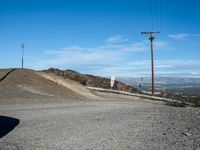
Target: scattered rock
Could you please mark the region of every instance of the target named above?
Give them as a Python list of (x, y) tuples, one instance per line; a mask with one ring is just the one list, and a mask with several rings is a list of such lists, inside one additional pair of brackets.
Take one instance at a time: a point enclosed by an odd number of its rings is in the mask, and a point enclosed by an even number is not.
[(191, 133), (185, 132), (183, 132), (182, 135), (189, 136), (187, 137), (191, 136)]

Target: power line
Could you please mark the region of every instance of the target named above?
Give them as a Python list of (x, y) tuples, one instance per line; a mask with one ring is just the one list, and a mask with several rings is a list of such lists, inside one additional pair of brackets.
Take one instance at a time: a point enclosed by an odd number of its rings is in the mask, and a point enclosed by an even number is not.
[(162, 4), (162, 0), (148, 0), (148, 5), (147, 3), (148, 8), (147, 8), (149, 13), (148, 16), (150, 17), (146, 18), (149, 20), (148, 24), (150, 25), (150, 29), (148, 29), (153, 31), (155, 30), (159, 30), (160, 32), (161, 26), (161, 13), (162, 7), (161, 9)]
[(149, 17), (150, 15), (149, 19), (150, 17), (150, 23), (148, 23), (152, 26), (150, 26), (150, 30), (154, 30), (154, 20), (153, 13), (152, 0), (150, 0), (148, 1), (149, 11)]
[(156, 26), (155, 30), (159, 30), (159, 0), (155, 0), (155, 14), (156, 22)]
[[(141, 18), (137, 12), (137, 11), (134, 12), (135, 16), (136, 22), (138, 26), (137, 25), (138, 28), (141, 27), (142, 23), (141, 22), (142, 19)], [(135, 3), (134, 4), (132, 0), (129, 0), (131, 4), (131, 5), (133, 8), (133, 10), (136, 10)]]
[(159, 9), (160, 7), (159, 16), (159, 22), (160, 20), (159, 25), (159, 29), (161, 32), (162, 28), (162, 0), (159, 0), (159, 5), (160, 3)]
[[(140, 29), (143, 28), (143, 29), (148, 30), (153, 30), (151, 31), (159, 30), (160, 32), (161, 28), (161, 10), (162, 0), (148, 0), (146, 5), (145, 5), (140, 1), (134, 0), (136, 1), (130, 0), (129, 0), (133, 8), (135, 17), (136, 23)], [(144, 25), (149, 25), (145, 28), (142, 27), (144, 27)], [(142, 15), (141, 16), (141, 11), (144, 14)]]

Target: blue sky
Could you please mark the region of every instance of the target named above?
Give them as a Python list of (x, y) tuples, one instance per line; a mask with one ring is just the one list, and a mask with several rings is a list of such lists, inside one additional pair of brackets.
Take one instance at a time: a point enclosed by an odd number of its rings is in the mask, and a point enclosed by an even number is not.
[(0, 7), (0, 68), (16, 67), (20, 67), (21, 63), (21, 53), (20, 44), (22, 40), (25, 44), (25, 67), (35, 69), (46, 69), (50, 67), (55, 67), (63, 69), (73, 69), (80, 72), (102, 76), (109, 76), (113, 75), (120, 76), (132, 77), (151, 76), (149, 40), (147, 35), (140, 35), (141, 31), (161, 30), (161, 34), (157, 35), (154, 43), (155, 47), (155, 72), (156, 76), (175, 76), (200, 77), (200, 13), (198, 9), (200, 5), (200, 1), (196, 0), (161, 0), (161, 14), (159, 0), (27, 0), (0, 0)]

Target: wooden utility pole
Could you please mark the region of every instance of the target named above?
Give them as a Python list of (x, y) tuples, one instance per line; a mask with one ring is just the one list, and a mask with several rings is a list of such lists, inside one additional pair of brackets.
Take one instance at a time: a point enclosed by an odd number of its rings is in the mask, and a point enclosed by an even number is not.
[(152, 96), (154, 96), (154, 61), (153, 46), (153, 40), (156, 38), (152, 35), (155, 34), (157, 34), (161, 32), (159, 31), (155, 32), (141, 32), (141, 34), (149, 34), (150, 35), (149, 40), (150, 40), (151, 54), (151, 60), (152, 74)]
[(24, 47), (25, 49), (24, 43), (21, 43), (22, 55), (22, 61), (21, 64), (22, 62), (21, 67), (23, 70), (24, 64)]

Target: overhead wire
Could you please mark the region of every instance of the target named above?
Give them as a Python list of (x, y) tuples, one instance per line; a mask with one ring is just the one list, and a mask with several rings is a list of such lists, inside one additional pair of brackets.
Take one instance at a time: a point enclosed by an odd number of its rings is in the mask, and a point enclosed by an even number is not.
[(156, 1), (155, 4), (155, 11), (156, 25), (156, 29), (154, 30), (158, 31), (159, 29), (159, 0), (154, 0)]
[[(144, 7), (143, 9), (142, 5), (140, 5), (141, 0), (130, 0), (131, 7), (133, 8), (134, 12), (135, 19), (136, 29), (135, 29), (138, 34), (142, 33), (140, 32), (144, 30), (144, 24), (146, 24), (146, 23), (144, 18), (145, 17), (140, 14), (144, 11)], [(138, 36), (138, 38), (143, 38), (140, 36)], [(136, 5), (137, 4), (139, 5)]]
[[(134, 10), (135, 19), (139, 29), (143, 28), (144, 27), (146, 29), (144, 30), (154, 31), (158, 31), (162, 30), (162, 0), (149, 0), (147, 1), (149, 2), (145, 3), (146, 0), (145, 1), (137, 0), (129, 0), (131, 4), (131, 5), (135, 11)], [(141, 15), (141, 12), (143, 12), (143, 15)], [(138, 4), (138, 8), (137, 6), (136, 4)], [(145, 24), (147, 26), (144, 26)]]
[(159, 10), (160, 8), (159, 13), (159, 30), (162, 31), (162, 0), (159, 0)]
[[(137, 12), (135, 11), (134, 12), (136, 23), (138, 28), (141, 27), (140, 21), (140, 17), (139, 17)], [(133, 10), (137, 10), (136, 9), (135, 4), (134, 5), (133, 0), (129, 0), (131, 5), (132, 8), (133, 6)]]

